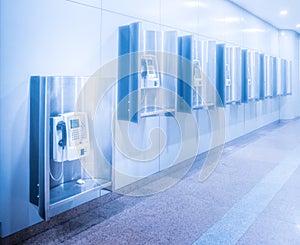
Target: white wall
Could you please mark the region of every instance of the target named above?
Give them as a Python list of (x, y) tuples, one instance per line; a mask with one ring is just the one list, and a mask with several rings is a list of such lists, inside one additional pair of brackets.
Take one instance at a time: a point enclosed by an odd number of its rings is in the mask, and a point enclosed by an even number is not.
[(0, 220), (2, 224), (2, 237), (33, 224), (40, 220), (35, 209), (29, 202), (29, 77), (34, 74), (69, 75), (90, 75), (100, 66), (100, 40), (101, 10), (76, 4), (61, 0), (49, 0), (45, 1), (35, 0), (22, 1), (14, 0), (1, 0), (1, 53), (0, 114), (1, 136), (0, 171), (1, 175), (0, 208)]
[(279, 57), (287, 60), (292, 61), (292, 86), (293, 96), (285, 96), (280, 98), (280, 104), (281, 108), (280, 113), (280, 119), (291, 119), (299, 116), (296, 108), (298, 108), (300, 95), (299, 86), (299, 51), (298, 36), (295, 32), (283, 30), (278, 33), (279, 41)]
[[(270, 55), (279, 55), (286, 56), (295, 60), (293, 88), (293, 96), (283, 102), (278, 99), (269, 99), (258, 102), (233, 106), (225, 108), (227, 131), (227, 141), (279, 119), (279, 102), (283, 105), (282, 118), (292, 118), (300, 115), (299, 102), (299, 52), (300, 40), (293, 33), (289, 33), (287, 39), (279, 38), (277, 30), (227, 1), (223, 0), (155, 0), (151, 1), (141, 0), (78, 0), (74, 1), (58, 0), (29, 0), (25, 1), (9, 0), (1, 0), (1, 28), (0, 121), (0, 144), (1, 148), (0, 157), (0, 176), (2, 183), (0, 195), (0, 221), (2, 225), (1, 236), (5, 236), (41, 221), (35, 209), (29, 202), (29, 77), (34, 74), (51, 75), (89, 75), (94, 73), (100, 66), (117, 57), (117, 40), (118, 26), (127, 24), (137, 21), (142, 21), (145, 29), (170, 30), (177, 30), (179, 34), (190, 33), (206, 38), (215, 39), (219, 42), (228, 42), (242, 47), (260, 51)], [(202, 120), (207, 120), (207, 115), (201, 111)], [(288, 46), (288, 51), (281, 49), (281, 45)]]

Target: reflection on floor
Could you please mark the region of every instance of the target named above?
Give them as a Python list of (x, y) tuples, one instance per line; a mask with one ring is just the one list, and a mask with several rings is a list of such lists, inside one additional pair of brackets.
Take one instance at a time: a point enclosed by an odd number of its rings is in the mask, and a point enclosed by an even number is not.
[[(275, 123), (226, 144), (221, 162), (211, 176), (203, 183), (199, 182), (199, 172), (203, 163), (203, 158), (197, 161), (187, 175), (173, 187), (160, 193), (144, 197), (133, 197), (114, 194), (109, 194), (102, 198), (58, 216), (46, 223), (37, 225), (27, 230), (27, 237), (31, 233), (36, 235), (24, 241), (23, 244), (131, 244), (258, 244), (300, 244), (300, 120), (295, 120), (287, 122)], [(10, 239), (16, 239), (25, 234), (21, 232)], [(47, 227), (46, 232), (40, 227)]]

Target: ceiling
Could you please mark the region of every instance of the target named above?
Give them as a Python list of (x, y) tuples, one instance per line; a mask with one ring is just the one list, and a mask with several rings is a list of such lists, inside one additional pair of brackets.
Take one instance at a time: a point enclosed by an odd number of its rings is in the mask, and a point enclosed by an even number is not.
[[(279, 29), (292, 30), (297, 31), (300, 35), (300, 26), (296, 28), (296, 25), (300, 25), (300, 13), (299, 15), (300, 7), (300, 0), (230, 0), (234, 3), (247, 10), (262, 19), (271, 24)], [(281, 15), (279, 11), (285, 10), (287, 11), (287, 15)]]

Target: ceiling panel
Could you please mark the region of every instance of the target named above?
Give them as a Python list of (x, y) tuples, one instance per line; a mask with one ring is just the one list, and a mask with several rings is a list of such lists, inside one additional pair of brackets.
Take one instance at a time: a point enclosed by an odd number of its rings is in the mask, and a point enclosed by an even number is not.
[[(250, 0), (252, 1), (246, 0), (229, 0), (257, 16), (279, 29), (283, 29), (294, 30), (300, 34), (300, 13), (299, 15), (300, 7), (300, 0)], [(284, 15), (280, 15), (280, 11), (286, 10), (288, 14)], [(296, 26), (299, 25), (299, 27)]]

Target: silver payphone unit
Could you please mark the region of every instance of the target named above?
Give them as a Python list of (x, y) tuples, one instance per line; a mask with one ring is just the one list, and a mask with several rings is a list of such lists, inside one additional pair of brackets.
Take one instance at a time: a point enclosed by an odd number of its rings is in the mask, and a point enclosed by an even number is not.
[(146, 55), (141, 57), (141, 72), (142, 84), (142, 88), (155, 88), (160, 87), (161, 84), (159, 76), (157, 61), (156, 57), (153, 55)]
[(89, 154), (90, 149), (88, 121), (87, 118), (87, 114), (83, 112), (68, 112), (70, 113), (65, 113), (58, 116), (52, 117), (53, 147), (53, 160), (57, 162), (70, 161), (85, 157)]

